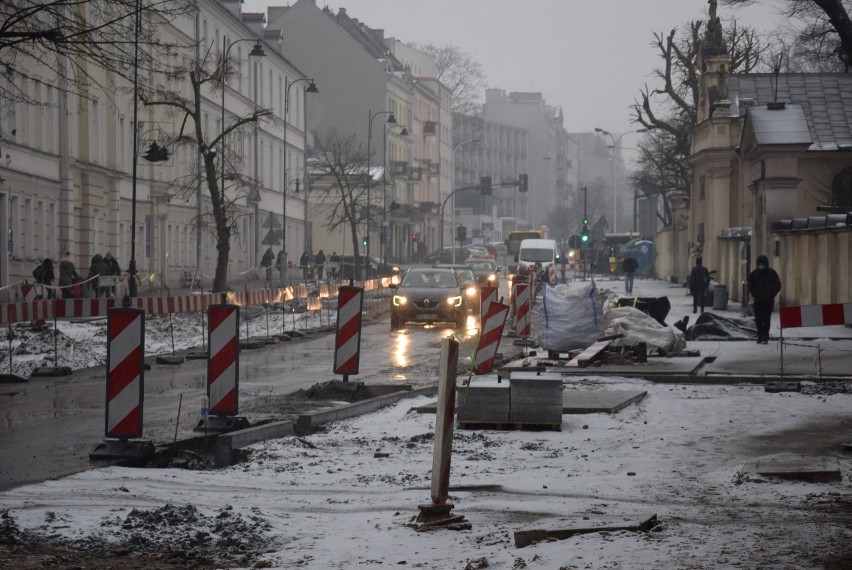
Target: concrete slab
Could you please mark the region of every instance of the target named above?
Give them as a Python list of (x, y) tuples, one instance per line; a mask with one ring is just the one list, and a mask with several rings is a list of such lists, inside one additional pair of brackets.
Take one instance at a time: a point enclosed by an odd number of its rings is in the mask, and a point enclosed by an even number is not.
[(749, 475), (753, 474), (772, 477), (810, 482), (839, 482), (842, 478), (838, 459), (831, 457), (809, 457), (787, 453), (764, 456), (752, 461), (746, 461), (740, 471), (741, 475)]
[(647, 391), (611, 391), (566, 390), (563, 394), (563, 414), (611, 413), (615, 413), (631, 404), (638, 403), (647, 395)]

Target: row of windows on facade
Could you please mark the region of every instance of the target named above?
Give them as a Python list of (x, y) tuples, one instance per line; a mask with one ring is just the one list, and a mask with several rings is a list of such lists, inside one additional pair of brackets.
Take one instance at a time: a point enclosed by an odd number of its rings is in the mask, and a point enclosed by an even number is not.
[[(57, 204), (38, 200), (33, 210), (33, 201), (28, 197), (9, 195), (10, 221), (7, 238), (7, 250), (14, 259), (36, 262), (47, 257), (56, 257), (60, 247), (58, 233)], [(169, 266), (184, 267), (195, 265), (196, 227), (189, 224), (168, 223), (166, 227), (166, 242), (165, 253)], [(123, 222), (118, 223), (118, 234), (121, 238), (113, 248), (107, 244), (106, 233), (108, 226), (106, 214), (95, 209), (90, 220), (92, 224), (88, 237), (94, 252), (114, 251), (116, 259), (129, 260), (131, 239), (129, 225)], [(242, 220), (239, 232), (235, 233), (231, 251), (240, 252), (244, 267), (252, 267), (250, 252), (254, 241), (253, 218), (247, 217)], [(150, 216), (145, 216), (136, 226), (137, 259), (150, 257), (152, 240), (155, 233)], [(207, 257), (215, 256), (215, 242), (208, 232), (202, 232), (202, 243)], [(301, 234), (301, 230), (292, 226), (288, 228), (290, 240)]]

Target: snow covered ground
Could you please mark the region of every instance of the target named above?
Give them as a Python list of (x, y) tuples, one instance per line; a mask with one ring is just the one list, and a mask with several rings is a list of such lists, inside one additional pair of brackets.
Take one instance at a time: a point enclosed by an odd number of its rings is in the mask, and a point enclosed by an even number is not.
[[(852, 560), (852, 503), (849, 456), (839, 461), (844, 477), (841, 483), (804, 483), (743, 476), (739, 470), (744, 461), (791, 450), (838, 461), (837, 431), (850, 435), (852, 395), (769, 394), (757, 386), (676, 386), (590, 377), (565, 389), (643, 389), (649, 393), (644, 400), (617, 413), (564, 416), (561, 432), (491, 431), (455, 431), (450, 498), (472, 524), (472, 530), (419, 532), (407, 526), (418, 513), (417, 504), (428, 502), (435, 416), (409, 411), (429, 401), (418, 397), (373, 414), (329, 425), (325, 431), (306, 437), (287, 437), (253, 446), (245, 462), (217, 471), (105, 468), (1, 493), (7, 539), (46, 541), (96, 552), (131, 552), (137, 556), (171, 550), (214, 559), (220, 567), (335, 568), (393, 565), (428, 568), (830, 568)], [(514, 547), (515, 530), (634, 525), (655, 513), (660, 522), (652, 532), (601, 532), (521, 548)], [(820, 430), (803, 445), (794, 436)]]

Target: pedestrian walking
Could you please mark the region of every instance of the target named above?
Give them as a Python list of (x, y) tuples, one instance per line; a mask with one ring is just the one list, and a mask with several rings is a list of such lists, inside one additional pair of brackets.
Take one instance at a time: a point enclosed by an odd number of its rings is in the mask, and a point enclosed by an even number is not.
[(326, 262), (326, 257), (323, 250), (321, 248), (317, 254), (314, 261), (317, 273), (317, 281), (322, 280), (324, 267)]
[(563, 284), (567, 282), (566, 280), (567, 262), (567, 257), (564, 251), (560, 258), (560, 265), (561, 281)]
[(118, 261), (112, 256), (111, 252), (107, 251), (103, 258), (103, 262), (105, 266), (105, 270), (103, 274), (107, 278), (101, 278), (101, 285), (105, 288), (104, 295), (106, 297), (115, 297), (117, 281), (122, 272)]
[(632, 294), (635, 275), (638, 268), (638, 261), (633, 257), (627, 256), (622, 263), (622, 270), (624, 274), (625, 284), (625, 290), (627, 294)]
[(264, 253), (261, 260), (260, 265), (264, 268), (265, 272), (265, 280), (267, 284), (271, 284), (272, 280), (272, 267), (275, 256), (270, 246)]
[(286, 252), (282, 249), (278, 253), (276, 261), (276, 267), (279, 272), (280, 282), (282, 287), (286, 287), (288, 284), (287, 278), (288, 264), (288, 256)]
[(303, 280), (307, 283), (309, 276), (310, 262), (310, 258), (308, 252), (304, 251), (301, 257), (300, 256), (299, 266), (302, 270), (303, 274)]
[(91, 291), (91, 297), (96, 298), (100, 298), (102, 293), (106, 296), (108, 287), (105, 286), (101, 287), (99, 280), (102, 275), (106, 275), (106, 264), (103, 257), (99, 254), (95, 254), (91, 260), (87, 277), (89, 281), (88, 283), (89, 291)]
[(705, 300), (711, 279), (708, 271), (703, 265), (703, 261), (701, 257), (697, 257), (693, 268), (689, 276), (689, 288), (693, 298), (693, 313), (696, 313), (699, 307), (703, 315), (705, 304)]
[(36, 282), (37, 283), (42, 285), (42, 289), (41, 298), (52, 299), (54, 296), (53, 290), (50, 288), (55, 278), (53, 267), (53, 261), (49, 258), (45, 258), (41, 264), (33, 271), (33, 276)]
[(781, 281), (776, 271), (770, 267), (767, 256), (761, 254), (757, 259), (757, 268), (750, 273), (747, 280), (748, 290), (753, 299), (754, 314), (757, 331), (757, 344), (768, 344), (771, 315), (775, 297), (781, 291)]
[(341, 258), (334, 250), (329, 258), (329, 266), (328, 273), (329, 279), (338, 279), (339, 275), (340, 266)]
[(60, 260), (59, 269), (59, 285), (61, 288), (63, 298), (70, 298), (79, 297), (79, 277), (76, 271), (72, 255), (67, 250)]

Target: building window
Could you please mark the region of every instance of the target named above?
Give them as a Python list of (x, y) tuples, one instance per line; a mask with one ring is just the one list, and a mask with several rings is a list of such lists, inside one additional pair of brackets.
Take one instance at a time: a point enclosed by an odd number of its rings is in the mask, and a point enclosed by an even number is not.
[(701, 175), (699, 179), (699, 201), (705, 201), (706, 179), (705, 175)]
[(852, 211), (852, 167), (845, 167), (834, 178), (832, 183), (831, 200), (831, 206), (841, 212), (845, 212)]

